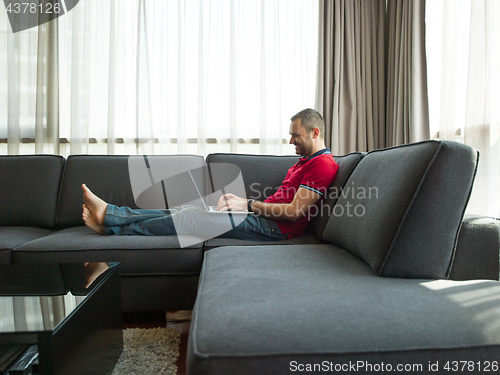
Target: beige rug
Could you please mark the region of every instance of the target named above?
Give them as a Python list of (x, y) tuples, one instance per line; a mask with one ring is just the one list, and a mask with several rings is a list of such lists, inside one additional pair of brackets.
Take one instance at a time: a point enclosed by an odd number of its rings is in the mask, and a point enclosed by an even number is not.
[(176, 361), (179, 355), (180, 339), (180, 334), (176, 331), (170, 328), (162, 328), (144, 329), (135, 328), (123, 330), (124, 348), (122, 354), (116, 365), (112, 375), (136, 374), (144, 375), (148, 374), (169, 375), (176, 375), (177, 371)]

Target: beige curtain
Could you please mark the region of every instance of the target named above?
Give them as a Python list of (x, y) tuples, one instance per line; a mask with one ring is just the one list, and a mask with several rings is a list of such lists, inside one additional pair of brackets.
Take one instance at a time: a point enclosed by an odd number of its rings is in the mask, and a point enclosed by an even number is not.
[(429, 116), (427, 92), (427, 73), (425, 47), (425, 0), (387, 0), (387, 73), (386, 142), (388, 146), (410, 143), (430, 138), (429, 125)]
[(424, 16), (425, 1), (395, 0), (384, 0), (320, 0), (319, 44), (316, 107), (324, 115), (326, 126), (326, 142), (334, 154), (344, 154), (354, 151), (366, 151), (429, 138), (426, 78), (425, 71)]

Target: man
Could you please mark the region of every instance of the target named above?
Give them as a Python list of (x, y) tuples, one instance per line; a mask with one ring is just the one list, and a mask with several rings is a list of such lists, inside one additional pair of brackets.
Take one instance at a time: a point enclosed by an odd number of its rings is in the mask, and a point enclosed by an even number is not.
[[(290, 168), (282, 184), (275, 194), (263, 201), (249, 200), (228, 193), (219, 198), (217, 209), (221, 211), (249, 209), (257, 215), (249, 215), (231, 230), (218, 236), (223, 237), (250, 240), (279, 240), (288, 239), (304, 234), (309, 224), (308, 210), (318, 204), (325, 197), (328, 188), (333, 182), (339, 168), (324, 141), (324, 122), (320, 113), (312, 109), (304, 109), (291, 118), (289, 143), (294, 145), (296, 154), (302, 156), (296, 164)], [(118, 207), (107, 203), (92, 193), (86, 186), (82, 184), (84, 203), (82, 217), (87, 226), (100, 234), (131, 235), (135, 234), (150, 235), (165, 235), (188, 234), (211, 238), (211, 233), (223, 233), (219, 231), (226, 223), (224, 215), (209, 214), (202, 208), (190, 206), (183, 206), (168, 210), (155, 210), (133, 209), (126, 207)]]

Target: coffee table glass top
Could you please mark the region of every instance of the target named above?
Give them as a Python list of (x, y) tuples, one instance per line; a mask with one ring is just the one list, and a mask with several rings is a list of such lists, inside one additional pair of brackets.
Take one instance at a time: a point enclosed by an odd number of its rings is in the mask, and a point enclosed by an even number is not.
[(18, 264), (0, 265), (0, 333), (52, 331), (82, 303), (100, 283), (105, 280), (110, 271), (110, 267), (116, 267), (116, 263), (93, 262), (91, 263), (51, 264)]

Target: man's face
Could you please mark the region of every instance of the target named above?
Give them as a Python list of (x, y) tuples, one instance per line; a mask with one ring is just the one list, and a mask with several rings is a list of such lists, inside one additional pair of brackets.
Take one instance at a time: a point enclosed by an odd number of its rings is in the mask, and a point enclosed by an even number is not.
[(312, 132), (307, 132), (306, 127), (302, 126), (302, 122), (300, 118), (293, 121), (290, 126), (290, 133), (291, 137), (289, 143), (294, 145), (296, 154), (301, 156), (308, 157), (312, 155), (313, 147), (313, 143)]

